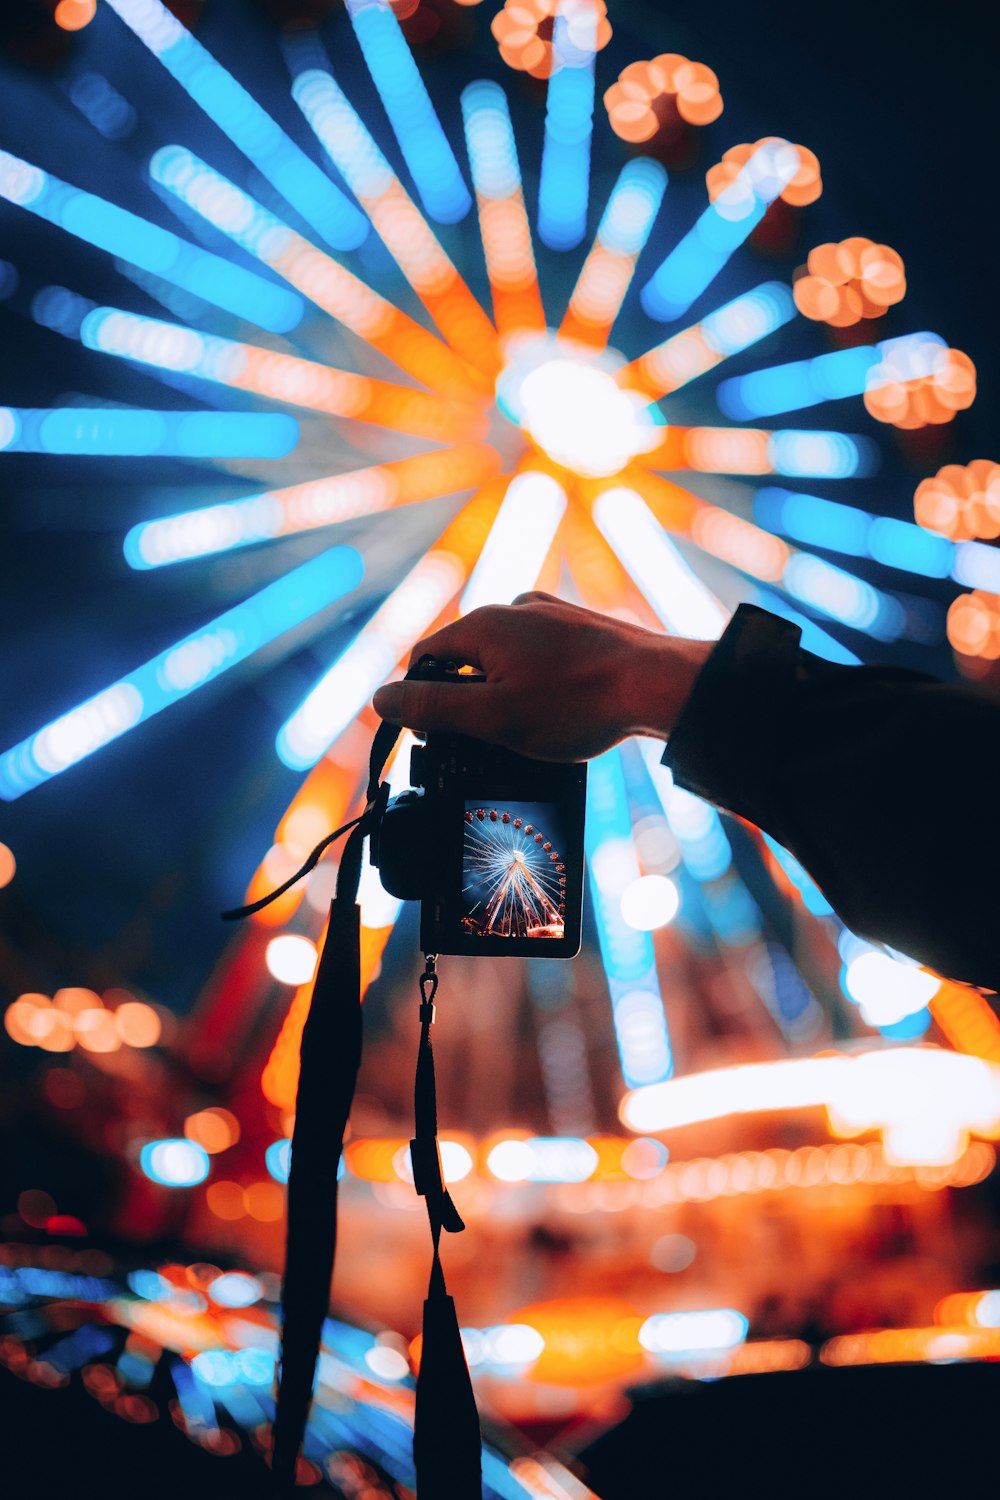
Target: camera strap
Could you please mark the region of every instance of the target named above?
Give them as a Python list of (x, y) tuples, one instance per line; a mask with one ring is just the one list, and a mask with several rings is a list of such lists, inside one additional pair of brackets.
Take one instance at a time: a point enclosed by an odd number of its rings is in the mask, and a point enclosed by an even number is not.
[[(379, 780), (400, 729), (384, 722), (376, 732), (371, 749), (366, 807), (360, 816), (328, 836), (314, 849), (300, 870), (276, 890), (253, 904), (222, 914), (228, 919), (254, 914), (314, 868), (328, 844), (348, 830), (302, 1041), (288, 1187), (281, 1360), (272, 1460), (273, 1492), (281, 1500), (293, 1496), (298, 1456), (307, 1424), (336, 1251), (338, 1176), (362, 1052), (360, 977), (360, 909), (357, 903), (365, 838), (377, 832), (388, 801), (388, 786)], [(445, 1185), (437, 1136), (436, 1084), (430, 1031), (438, 982), (436, 956), (428, 955), (420, 982), (420, 1036), (415, 1083), (415, 1130), (411, 1152), (415, 1188), (426, 1202), (433, 1247), (430, 1281), (424, 1306), (422, 1351), (417, 1384), (413, 1447), (420, 1500), (482, 1500), (481, 1437), (477, 1410), (453, 1299), (448, 1294), (439, 1251), (441, 1234), (465, 1229)]]

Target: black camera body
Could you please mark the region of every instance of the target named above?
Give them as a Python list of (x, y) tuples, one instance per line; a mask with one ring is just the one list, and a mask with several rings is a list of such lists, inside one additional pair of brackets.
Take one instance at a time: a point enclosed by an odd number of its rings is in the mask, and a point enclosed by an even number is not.
[[(571, 958), (580, 950), (582, 909), (586, 765), (540, 762), (463, 735), (429, 734), (411, 751), (410, 788), (388, 803), (370, 853), (387, 891), (399, 898), (421, 901), (420, 944), (424, 953)], [(457, 673), (455, 666), (424, 658), (410, 676), (461, 684), (472, 693), (483, 677)]]

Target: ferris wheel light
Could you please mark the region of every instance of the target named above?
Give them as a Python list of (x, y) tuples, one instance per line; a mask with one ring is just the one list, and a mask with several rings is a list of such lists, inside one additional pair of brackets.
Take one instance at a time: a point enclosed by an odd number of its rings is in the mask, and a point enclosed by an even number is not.
[(370, 73), (386, 111), (402, 153), (428, 214), (440, 222), (450, 224), (463, 220), (472, 204), (458, 166), (396, 16), (388, 4), (361, 0), (348, 0), (347, 10)]
[(107, 0), (113, 9), (180, 85), (277, 190), (328, 243), (341, 250), (356, 249), (367, 237), (369, 227), (363, 215), (281, 128), (244, 87), (217, 60), (159, 0)]
[(513, 478), (460, 601), (459, 610), (462, 615), (487, 604), (508, 603), (519, 594), (534, 587), (567, 504), (566, 493), (555, 479), (543, 473), (528, 472)]
[(545, 129), (539, 188), (538, 211), (538, 233), (544, 244), (555, 250), (568, 250), (579, 244), (585, 234), (589, 189), (591, 144), (595, 89), (594, 61), (597, 20), (596, 8), (584, 8), (575, 20), (571, 36), (569, 16), (558, 10), (552, 27), (555, 64), (548, 78)]
[(224, 258), (189, 243), (172, 232), (91, 193), (78, 189), (6, 152), (0, 151), (0, 196), (22, 206), (79, 238), (257, 325), (274, 332), (288, 332), (300, 323), (305, 307), (297, 295)]
[(593, 513), (596, 524), (668, 630), (698, 639), (717, 639), (723, 632), (728, 618), (721, 604), (692, 571), (667, 536), (649, 508), (636, 492), (623, 486), (604, 491), (595, 504)]
[(538, 447), (558, 464), (585, 477), (604, 477), (618, 472), (641, 452), (648, 451), (662, 436), (662, 427), (655, 424), (646, 401), (636, 394), (619, 388), (611, 374), (597, 365), (557, 356), (538, 365), (521, 378), (517, 394), (521, 425)]
[(621, 905), (622, 918), (627, 925), (639, 931), (652, 931), (669, 924), (678, 913), (680, 905), (680, 894), (675, 883), (666, 876), (653, 874), (640, 877), (630, 883), (622, 894)]

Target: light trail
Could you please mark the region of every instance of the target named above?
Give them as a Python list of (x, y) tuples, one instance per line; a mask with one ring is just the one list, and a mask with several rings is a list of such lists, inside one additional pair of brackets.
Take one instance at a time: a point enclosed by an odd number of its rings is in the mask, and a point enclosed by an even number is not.
[(368, 235), (368, 223), (355, 206), (287, 135), (244, 87), (204, 47), (159, 0), (106, 0), (109, 5), (179, 83), (204, 112), (244, 154), (290, 205), (334, 248), (347, 250), (359, 247)]
[(322, 145), (366, 211), (380, 237), (449, 344), (475, 368), (492, 379), (499, 367), (496, 331), (354, 109), (329, 72), (312, 67), (296, 74), (292, 86), (292, 95)]
[(289, 454), (298, 442), (298, 423), (291, 417), (279, 414), (72, 407), (45, 409), (0, 407), (0, 452), (71, 454), (79, 456), (173, 456), (185, 458), (278, 458)]
[(761, 144), (733, 181), (719, 195), (665, 259), (642, 289), (641, 300), (644, 309), (651, 318), (667, 323), (683, 315), (712, 282), (763, 217), (770, 203), (781, 193), (801, 167), (798, 150), (788, 142), (774, 138)]
[(440, 340), (329, 255), (319, 249), (186, 148), (170, 145), (157, 150), (149, 164), (152, 179), (284, 278), (303, 295), (420, 382), (451, 395), (470, 397), (469, 368)]
[(566, 492), (551, 475), (530, 470), (519, 474), (511, 481), (497, 517), (482, 547), (458, 607), (462, 615), (487, 604), (508, 603), (520, 593), (533, 589), (554, 540), (567, 504)]
[(305, 769), (315, 764), (332, 746), (398, 664), (405, 665), (413, 641), (453, 617), (454, 600), (494, 519), (508, 481), (502, 478), (484, 486), (452, 521), (434, 546), (401, 581), (282, 728), (277, 739), (278, 758), (294, 769)]
[(9, 801), (62, 772), (249, 657), (258, 650), (309, 619), (358, 586), (364, 573), (361, 557), (353, 548), (337, 547), (304, 564), (157, 655), (122, 678), (32, 734), (0, 755), (0, 796)]
[(305, 309), (299, 296), (223, 258), (191, 244), (171, 232), (96, 195), (77, 188), (10, 153), (0, 150), (0, 196), (92, 245), (207, 301), (223, 310), (273, 332), (284, 333), (297, 326)]
[(642, 498), (633, 490), (621, 486), (605, 489), (593, 505), (593, 520), (659, 619), (671, 633), (699, 639), (718, 639), (727, 624), (728, 616), (722, 605), (694, 573), (671, 542)]
[(479, 81), (468, 86), (460, 95), (473, 182), (476, 194), (481, 237), (491, 289), (496, 327), (503, 337), (523, 331), (545, 332), (546, 320), (539, 289), (529, 224), (525, 207), (515, 141), (505, 93), (497, 83)]
[(124, 553), (131, 567), (138, 569), (159, 567), (329, 525), (403, 505), (474, 488), (496, 474), (500, 462), (494, 450), (480, 443), (364, 468), (144, 522), (132, 527), (124, 539)]
[(595, 242), (582, 267), (560, 329), (560, 336), (599, 349), (604, 347), (631, 283), (637, 261), (646, 243), (667, 187), (667, 173), (658, 163), (646, 158), (637, 158), (625, 164), (609, 197), (597, 231)]
[(80, 327), (80, 340), (88, 347), (110, 355), (199, 378), (275, 400), (336, 416), (371, 423), (442, 442), (456, 442), (481, 436), (487, 424), (480, 406), (444, 400), (428, 392), (416, 390), (253, 345), (197, 332), (190, 328), (102, 306), (86, 314)]
[(613, 1021), (623, 1077), (628, 1088), (659, 1084), (673, 1073), (673, 1059), (650, 933), (627, 926), (621, 914), (621, 892), (640, 872), (632, 834), (632, 822), (620, 753), (617, 747), (591, 761), (588, 772), (586, 838), (588, 872), (601, 954), (609, 989)]
[(657, 345), (616, 373), (617, 383), (656, 399), (673, 392), (766, 337), (797, 315), (792, 292), (782, 283), (768, 282), (728, 302), (697, 323)]
[(472, 204), (460, 170), (397, 19), (386, 0), (347, 0), (347, 11), (372, 78), (393, 129), (396, 139), (427, 213), (440, 223), (453, 224), (465, 218)]
[(642, 456), (642, 462), (650, 468), (667, 471), (689, 469), (712, 473), (753, 474), (779, 474), (791, 477), (839, 479), (869, 475), (879, 460), (876, 445), (865, 436), (826, 431), (790, 429), (776, 430), (712, 427), (685, 427), (668, 425), (658, 446)]
[(545, 129), (539, 186), (537, 225), (539, 237), (549, 248), (562, 251), (572, 249), (584, 239), (589, 197), (590, 160), (595, 89), (596, 9), (588, 15), (577, 7), (572, 29), (562, 7), (555, 15), (553, 30), (554, 65), (547, 84)]

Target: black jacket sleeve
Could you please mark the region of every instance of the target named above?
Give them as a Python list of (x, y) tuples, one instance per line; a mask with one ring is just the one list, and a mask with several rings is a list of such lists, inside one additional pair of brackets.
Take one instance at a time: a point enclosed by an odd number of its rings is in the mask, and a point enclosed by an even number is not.
[(997, 873), (1000, 850), (1000, 699), (976, 686), (948, 684), (900, 668), (836, 666), (800, 649), (798, 628), (753, 606), (743, 605), (701, 671), (663, 757), (679, 785), (760, 826), (797, 856), (850, 929), (903, 951), (943, 975), (984, 988), (1000, 990), (1000, 916)]

